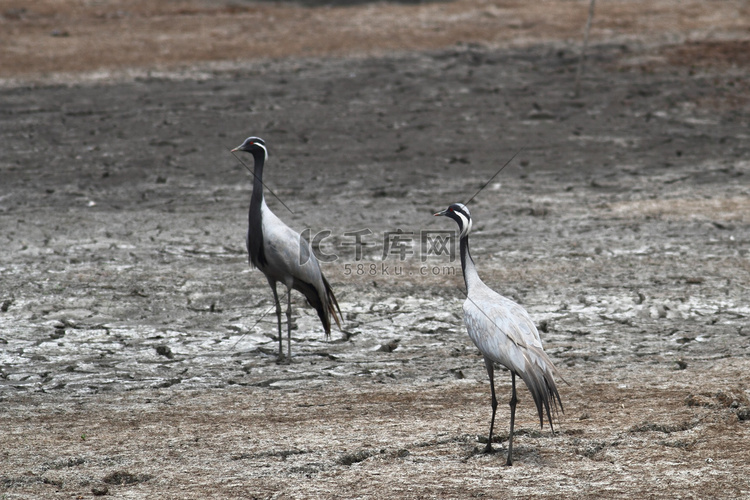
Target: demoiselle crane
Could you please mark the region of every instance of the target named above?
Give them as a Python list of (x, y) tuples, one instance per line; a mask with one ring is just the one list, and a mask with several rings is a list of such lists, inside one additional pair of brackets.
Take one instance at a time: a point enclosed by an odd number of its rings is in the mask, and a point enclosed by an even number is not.
[(281, 308), (276, 286), (279, 281), (287, 287), (287, 361), (291, 362), (291, 334), (292, 320), (291, 293), (292, 289), (299, 291), (305, 296), (308, 302), (317, 312), (325, 331), (326, 338), (330, 338), (331, 322), (331, 315), (340, 329), (340, 318), (341, 312), (331, 286), (322, 273), (319, 264), (308, 241), (281, 221), (267, 206), (264, 197), (264, 187), (262, 179), (264, 165), (268, 157), (267, 148), (264, 141), (257, 137), (250, 137), (231, 152), (243, 151), (251, 154), (254, 159), (254, 181), (249, 210), (249, 222), (246, 242), (250, 264), (263, 272), (273, 292), (277, 318), (279, 341), (279, 360), (284, 360), (282, 343)]
[(516, 392), (516, 375), (521, 377), (532, 394), (542, 426), (545, 412), (553, 433), (551, 409), (563, 408), (555, 382), (555, 375), (561, 378), (549, 357), (543, 349), (539, 334), (527, 311), (517, 303), (495, 292), (481, 281), (469, 251), (469, 234), (473, 225), (469, 209), (461, 203), (456, 203), (433, 215), (450, 217), (457, 222), (459, 229), (460, 256), (466, 288), (466, 300), (463, 305), (464, 319), (470, 337), (483, 355), (486, 369), (490, 380), (492, 412), (488, 441), (485, 450), (486, 454), (492, 452), (492, 436), (497, 406), (494, 384), (494, 362), (503, 365), (512, 373), (512, 395), (510, 401), (510, 430), (506, 465), (512, 465), (513, 432), (517, 399)]

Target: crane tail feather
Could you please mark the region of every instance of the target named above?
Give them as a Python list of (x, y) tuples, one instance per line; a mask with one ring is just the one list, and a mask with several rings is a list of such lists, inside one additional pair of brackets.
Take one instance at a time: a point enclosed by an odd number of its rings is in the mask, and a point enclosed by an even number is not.
[(340, 318), (343, 319), (343, 316), (336, 298), (330, 285), (325, 276), (322, 276), (327, 298), (328, 312), (333, 317), (337, 326), (341, 331), (341, 323)]
[(556, 369), (544, 351), (540, 349), (533, 349), (540, 363), (527, 363), (527, 369), (522, 372), (518, 373), (524, 381), (532, 394), (537, 410), (540, 421), (540, 424), (543, 428), (545, 413), (551, 429), (554, 433), (553, 419), (553, 413), (556, 417), (559, 411), (564, 413), (564, 409), (556, 384), (555, 379)]
[(330, 338), (331, 324), (331, 317), (332, 315), (339, 329), (341, 329), (341, 323), (339, 317), (341, 314), (338, 304), (332, 289), (325, 277), (321, 275), (324, 287), (324, 294), (319, 294), (318, 290), (312, 285), (306, 282), (299, 280), (294, 281), (293, 288), (301, 292), (306, 298), (308, 302), (316, 311), (325, 331), (326, 339)]

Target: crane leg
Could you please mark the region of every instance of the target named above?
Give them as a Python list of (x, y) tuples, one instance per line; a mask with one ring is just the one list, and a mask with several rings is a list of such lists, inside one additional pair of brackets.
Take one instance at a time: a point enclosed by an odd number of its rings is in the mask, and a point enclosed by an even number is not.
[(485, 453), (493, 453), (492, 443), (492, 437), (497, 406), (498, 406), (494, 385), (494, 369), (493, 362), (485, 357), (485, 365), (489, 376), (491, 391), (491, 396), (492, 414), (487, 445), (485, 448)]
[(516, 376), (515, 372), (511, 371), (512, 379), (512, 395), (509, 403), (510, 405), (511, 413), (510, 428), (508, 450), (508, 455), (507, 459), (506, 466), (512, 466), (512, 452), (513, 436), (514, 428), (515, 412), (517, 400), (516, 389)]
[(287, 309), (286, 313), (287, 317), (287, 344), (288, 362), (291, 363), (291, 340), (292, 318), (291, 291), (291, 288), (287, 288)]
[(283, 360), (282, 334), (281, 317), (281, 308), (279, 298), (277, 293), (276, 284), (275, 282), (269, 282), (273, 292), (274, 300), (276, 311), (278, 331), (279, 347), (279, 355), (278, 353), (279, 360)]

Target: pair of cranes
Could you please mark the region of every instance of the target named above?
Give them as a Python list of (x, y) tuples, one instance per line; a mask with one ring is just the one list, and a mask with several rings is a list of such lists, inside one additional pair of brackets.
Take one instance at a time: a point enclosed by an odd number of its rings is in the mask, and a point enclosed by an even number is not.
[[(562, 404), (555, 382), (555, 376), (560, 377), (552, 362), (543, 349), (539, 334), (527, 311), (517, 303), (498, 294), (483, 283), (478, 274), (469, 250), (469, 237), (472, 221), (469, 209), (461, 203), (456, 203), (434, 215), (452, 218), (458, 224), (461, 262), (466, 288), (466, 300), (463, 305), (464, 319), (470, 337), (482, 354), (490, 381), (492, 413), (488, 440), (484, 452), (492, 452), (492, 436), (497, 407), (494, 383), (494, 364), (499, 363), (510, 371), (512, 379), (511, 413), (507, 465), (512, 465), (512, 447), (516, 402), (516, 375), (521, 376), (532, 395), (542, 427), (545, 414), (553, 430), (551, 410)], [(285, 285), (287, 292), (287, 361), (291, 361), (291, 290), (299, 290), (316, 311), (323, 325), (327, 339), (330, 335), (331, 316), (340, 328), (341, 312), (331, 286), (323, 274), (309, 243), (280, 220), (266, 205), (263, 193), (262, 175), (268, 152), (265, 142), (257, 137), (249, 137), (239, 146), (231, 151), (249, 152), (254, 158), (254, 180), (249, 212), (249, 223), (246, 243), (251, 265), (259, 269), (264, 273), (273, 292), (278, 326), (279, 358), (283, 361), (283, 351), (280, 302), (276, 287), (279, 282)]]

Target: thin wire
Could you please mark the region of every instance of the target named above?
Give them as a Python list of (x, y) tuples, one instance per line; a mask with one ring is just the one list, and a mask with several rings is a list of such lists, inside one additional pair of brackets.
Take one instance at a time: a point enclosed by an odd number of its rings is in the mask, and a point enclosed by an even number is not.
[(504, 168), (508, 166), (513, 159), (525, 148), (521, 147), (494, 175), (467, 201), (463, 205), (468, 205), (482, 190), (486, 188), (489, 184)]
[[(496, 328), (502, 332), (502, 328), (500, 328), (494, 320), (486, 313), (484, 311), (475, 301), (468, 296), (468, 293), (459, 287), (457, 287), (460, 292), (483, 314)], [(516, 346), (526, 347), (526, 345), (519, 344), (516, 340), (511, 337), (508, 337)]]
[[(488, 316), (478, 305), (475, 301), (468, 296), (468, 293), (459, 287), (457, 287), (460, 292), (484, 315), (498, 330), (502, 331), (502, 330), (493, 319)], [(529, 347), (524, 341), (524, 344), (520, 344), (515, 340), (511, 337), (508, 338), (516, 345), (520, 347)], [(570, 384), (560, 373), (555, 371), (554, 374), (567, 384), (570, 385)], [(555, 412), (557, 410), (555, 401), (553, 397), (552, 400), (555, 405)]]
[(587, 21), (584, 30), (584, 38), (575, 80), (575, 88), (574, 95), (577, 99), (580, 95), (580, 81), (583, 73), (589, 39), (589, 34), (594, 14), (595, 4), (595, 0), (591, 0), (590, 2)]
[(266, 189), (285, 207), (290, 213), (294, 215), (294, 213), (275, 193), (267, 186), (263, 182), (263, 181), (256, 176), (254, 169), (250, 169), (250, 167), (239, 157), (235, 153), (235, 152), (230, 150), (230, 152), (247, 170), (253, 174), (254, 178), (258, 179), (261, 183), (265, 189)]
[[(260, 316), (256, 322), (252, 325), (248, 331), (252, 330), (269, 312), (275, 308), (276, 304), (274, 303), (264, 314)], [(247, 333), (243, 333), (240, 337), (228, 350), (234, 350), (234, 349), (238, 343), (242, 340)]]

